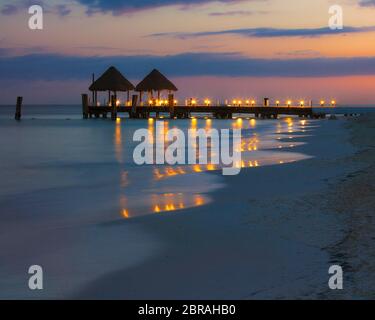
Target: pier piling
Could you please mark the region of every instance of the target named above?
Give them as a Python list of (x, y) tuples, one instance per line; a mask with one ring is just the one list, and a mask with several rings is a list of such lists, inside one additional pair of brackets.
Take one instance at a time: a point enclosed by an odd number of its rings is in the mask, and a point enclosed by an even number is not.
[(130, 115), (131, 118), (135, 118), (136, 116), (137, 111), (138, 95), (133, 95), (132, 98), (132, 103)]
[(21, 115), (22, 105), (23, 97), (17, 97), (16, 109), (15, 116), (15, 120), (19, 121), (20, 119), (21, 121)]
[(116, 96), (113, 95), (111, 98), (111, 120), (116, 120), (117, 118), (117, 111), (116, 107), (117, 109), (116, 102)]
[(169, 94), (168, 97), (168, 102), (170, 117), (172, 119), (176, 116), (175, 112), (174, 103), (174, 96), (173, 94)]

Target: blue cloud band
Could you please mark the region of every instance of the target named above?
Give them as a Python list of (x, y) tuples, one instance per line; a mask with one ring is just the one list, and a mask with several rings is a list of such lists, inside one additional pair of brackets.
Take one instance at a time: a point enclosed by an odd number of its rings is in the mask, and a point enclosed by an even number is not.
[(340, 30), (332, 30), (327, 27), (323, 28), (289, 29), (265, 28), (254, 28), (232, 29), (226, 30), (214, 31), (191, 33), (158, 33), (149, 35), (152, 37), (157, 37), (170, 36), (179, 38), (184, 39), (184, 38), (199, 37), (221, 35), (225, 35), (227, 34), (238, 35), (247, 37), (260, 38), (293, 37), (318, 37), (330, 35), (347, 34), (353, 33), (374, 32), (375, 30), (375, 26), (359, 27), (352, 27), (348, 26)]
[(232, 54), (194, 53), (187, 53), (171, 56), (127, 56), (105, 57), (89, 57), (67, 56), (47, 54), (29, 55), (17, 57), (0, 57), (0, 79), (47, 80), (89, 79), (92, 72), (101, 73), (110, 65), (116, 65), (127, 77), (140, 78), (154, 68), (158, 68), (169, 76), (241, 76), (264, 77), (316, 77), (362, 75), (375, 75), (375, 57), (333, 58), (287, 59), (254, 59)]

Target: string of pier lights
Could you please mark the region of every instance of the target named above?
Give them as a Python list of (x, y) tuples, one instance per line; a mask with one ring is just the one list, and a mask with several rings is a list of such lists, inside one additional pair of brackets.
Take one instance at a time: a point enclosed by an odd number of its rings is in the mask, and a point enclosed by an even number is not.
[[(248, 99), (249, 100), (234, 99), (231, 104), (226, 100), (224, 106), (236, 106), (238, 107), (243, 106), (247, 106), (256, 107), (256, 100), (252, 100)], [(149, 106), (169, 106), (169, 100), (161, 100), (155, 99), (151, 100), (147, 101)], [(199, 105), (199, 100), (194, 98), (189, 98), (191, 99), (185, 100), (185, 106), (195, 106)], [(207, 98), (203, 100), (204, 106), (212, 106), (212, 101)], [(288, 107), (290, 107), (294, 104), (292, 100), (288, 100), (284, 103)], [(300, 100), (298, 104), (300, 108), (301, 107), (305, 107), (306, 104), (304, 100)], [(334, 108), (337, 104), (336, 100), (331, 100), (329, 105)], [(275, 100), (275, 106), (280, 108), (281, 104), (281, 100)], [(326, 101), (321, 99), (320, 103), (320, 107), (326, 107)], [(121, 105), (121, 101), (117, 99), (116, 104), (117, 107)], [(178, 104), (178, 100), (174, 100), (173, 103), (176, 107)], [(127, 101), (126, 105), (130, 105), (131, 101)], [(310, 106), (312, 106), (312, 102), (310, 102)]]
[[(149, 106), (169, 106), (169, 100), (161, 100), (155, 99), (157, 100), (151, 100), (151, 98), (148, 102)], [(178, 103), (178, 100), (174, 100), (173, 103), (176, 107)]]
[[(231, 104), (226, 103), (227, 106), (252, 106), (252, 107), (256, 106), (256, 101), (254, 100), (244, 100), (246, 101), (238, 100), (233, 100)], [(288, 100), (284, 103), (287, 107), (291, 107), (293, 105), (293, 101), (292, 100)], [(306, 105), (305, 101), (301, 99), (298, 103), (299, 108), (300, 107), (305, 107)], [(279, 100), (275, 100), (275, 104), (276, 108), (281, 106), (281, 101)], [(321, 99), (320, 103), (320, 107), (322, 107), (326, 106), (326, 101)], [(331, 100), (330, 105), (330, 106), (335, 107), (337, 104), (336, 100)], [(310, 102), (310, 106), (312, 106), (312, 102)]]
[[(230, 103), (226, 100), (224, 105), (227, 106), (238, 106), (236, 107), (244, 106), (248, 106), (255, 107), (257, 104), (256, 100), (252, 100), (248, 99), (248, 100), (235, 99)], [(198, 99), (192, 98), (189, 99), (185, 101), (185, 105), (190, 106), (195, 106), (199, 105), (199, 103)], [(294, 102), (292, 100), (288, 100), (285, 102), (285, 106), (289, 107), (293, 107), (292, 106)], [(212, 104), (211, 100), (209, 99), (204, 99), (204, 102), (203, 100), (205, 106), (211, 106)], [(300, 100), (298, 103), (299, 108), (300, 107), (304, 107), (306, 106), (306, 102), (304, 100)], [(325, 100), (320, 100), (320, 104), (319, 102), (320, 107), (324, 107), (328, 105)], [(334, 108), (337, 104), (336, 100), (331, 100), (329, 105)], [(280, 107), (282, 105), (280, 100), (275, 100), (275, 105), (276, 107)], [(310, 101), (309, 105), (312, 106), (312, 101)]]

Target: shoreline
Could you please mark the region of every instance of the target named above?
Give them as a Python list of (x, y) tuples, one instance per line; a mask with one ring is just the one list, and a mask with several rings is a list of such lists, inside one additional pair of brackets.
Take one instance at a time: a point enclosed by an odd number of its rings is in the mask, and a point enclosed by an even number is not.
[[(99, 278), (76, 293), (75, 298), (112, 299), (288, 299), (296, 298), (313, 299), (318, 298), (326, 291), (328, 280), (328, 271), (332, 258), (326, 249), (339, 242), (342, 237), (343, 220), (332, 212), (328, 212), (321, 206), (332, 183), (337, 183), (341, 177), (353, 171), (352, 166), (337, 166), (338, 159), (349, 157), (356, 151), (349, 141), (349, 131), (343, 127), (345, 120), (333, 121), (325, 120), (320, 122), (319, 134), (304, 138), (309, 143), (295, 148), (298, 152), (312, 154), (315, 158), (289, 164), (245, 170), (238, 176), (224, 178), (226, 187), (210, 194), (214, 202), (204, 207), (194, 208), (177, 213), (137, 218), (137, 222), (165, 244), (162, 254), (157, 255), (134, 267), (116, 271)], [(258, 187), (248, 191), (245, 184), (250, 179)], [(331, 147), (336, 143), (342, 144), (340, 150)]]

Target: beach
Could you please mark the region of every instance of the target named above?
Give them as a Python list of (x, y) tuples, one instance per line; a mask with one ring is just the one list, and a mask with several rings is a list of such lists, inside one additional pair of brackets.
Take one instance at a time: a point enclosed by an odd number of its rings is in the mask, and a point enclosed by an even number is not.
[[(147, 203), (150, 190), (162, 186), (163, 191), (179, 188), (188, 195), (182, 201), (187, 204), (179, 209), (149, 214), (137, 214), (143, 210), (141, 199), (136, 216), (129, 218), (120, 217), (118, 203), (113, 203), (109, 195), (116, 193), (113, 181), (119, 184), (118, 172), (109, 175), (114, 166), (106, 155), (106, 162), (99, 163), (97, 146), (87, 146), (84, 157), (72, 168), (62, 160), (54, 166), (46, 160), (43, 164), (44, 181), (60, 184), (50, 190), (32, 189), (25, 179), (21, 181), (23, 189), (17, 189), (17, 184), (3, 187), (0, 199), (2, 208), (0, 250), (2, 261), (7, 261), (0, 268), (1, 298), (46, 299), (270, 299), (370, 298), (373, 286), (369, 276), (374, 265), (371, 249), (374, 181), (373, 172), (373, 117), (366, 116), (362, 118), (310, 121), (302, 130), (297, 127), (291, 140), (291, 132), (281, 132), (279, 143), (295, 144), (291, 154), (299, 159), (294, 161), (274, 161), (282, 153), (267, 153), (270, 141), (263, 137), (266, 148), (260, 153), (266, 159), (273, 159), (268, 165), (243, 168), (238, 176), (222, 176), (220, 171), (193, 172), (177, 178), (170, 186), (165, 182), (151, 183), (152, 187), (136, 186), (137, 193), (126, 193), (129, 199), (143, 198)], [(33, 264), (44, 265), (45, 289), (37, 293), (27, 289), (27, 266)], [(328, 289), (328, 269), (333, 264), (340, 264), (344, 270), (344, 292), (335, 292)], [(90, 123), (83, 126), (90, 140), (93, 134), (99, 146), (103, 147), (110, 124), (97, 123), (101, 131), (95, 131)], [(260, 137), (272, 135), (267, 126), (286, 122), (282, 120), (258, 120), (257, 125), (264, 128)], [(117, 166), (122, 162), (129, 166), (117, 148), (115, 132), (112, 152)], [(130, 182), (133, 175), (146, 182), (147, 174), (130, 168)], [(36, 169), (29, 165), (26, 172), (31, 176)], [(43, 126), (57, 124), (44, 119)], [(73, 136), (77, 124), (69, 124)], [(70, 145), (67, 139), (69, 152), (78, 147)], [(63, 132), (64, 126), (58, 121), (57, 127)], [(73, 153), (68, 156), (69, 161), (75, 157)], [(50, 148), (46, 155), (54, 154)], [(87, 178), (94, 173), (95, 179)], [(90, 167), (82, 165), (89, 161)], [(221, 127), (229, 122), (220, 122)]]
[[(315, 158), (281, 166), (274, 166), (242, 171), (237, 177), (225, 177), (226, 187), (213, 194), (214, 201), (206, 207), (192, 209), (187, 214), (152, 217), (142, 220), (142, 224), (166, 243), (163, 253), (131, 269), (118, 271), (107, 275), (90, 285), (74, 297), (141, 299), (287, 299), (297, 298), (316, 299), (328, 288), (328, 270), (332, 262), (331, 254), (326, 248), (334, 245), (342, 239), (344, 222), (341, 217), (325, 208), (325, 195), (340, 178), (353, 170), (352, 166), (337, 166), (337, 160), (350, 156), (354, 149), (349, 142), (349, 134), (343, 120), (336, 122), (320, 122), (319, 134), (307, 138), (308, 143), (298, 149), (303, 152), (314, 154)], [(331, 147), (340, 143), (340, 149)]]
[(375, 153), (374, 145), (375, 123), (375, 116), (369, 114), (352, 120), (347, 126), (351, 133), (350, 142), (355, 146), (357, 150), (355, 154), (343, 160), (345, 166), (359, 165), (359, 168), (341, 179), (339, 184), (336, 185), (333, 193), (328, 196), (328, 200), (329, 208), (344, 218), (344, 235), (340, 241), (334, 245), (328, 248), (333, 261), (343, 266), (347, 274), (346, 279), (348, 280), (344, 291), (335, 295), (335, 298), (344, 299), (374, 299), (374, 292), (375, 282), (372, 276), (375, 270), (375, 262), (373, 248), (374, 241), (375, 209), (375, 177), (374, 173)]

